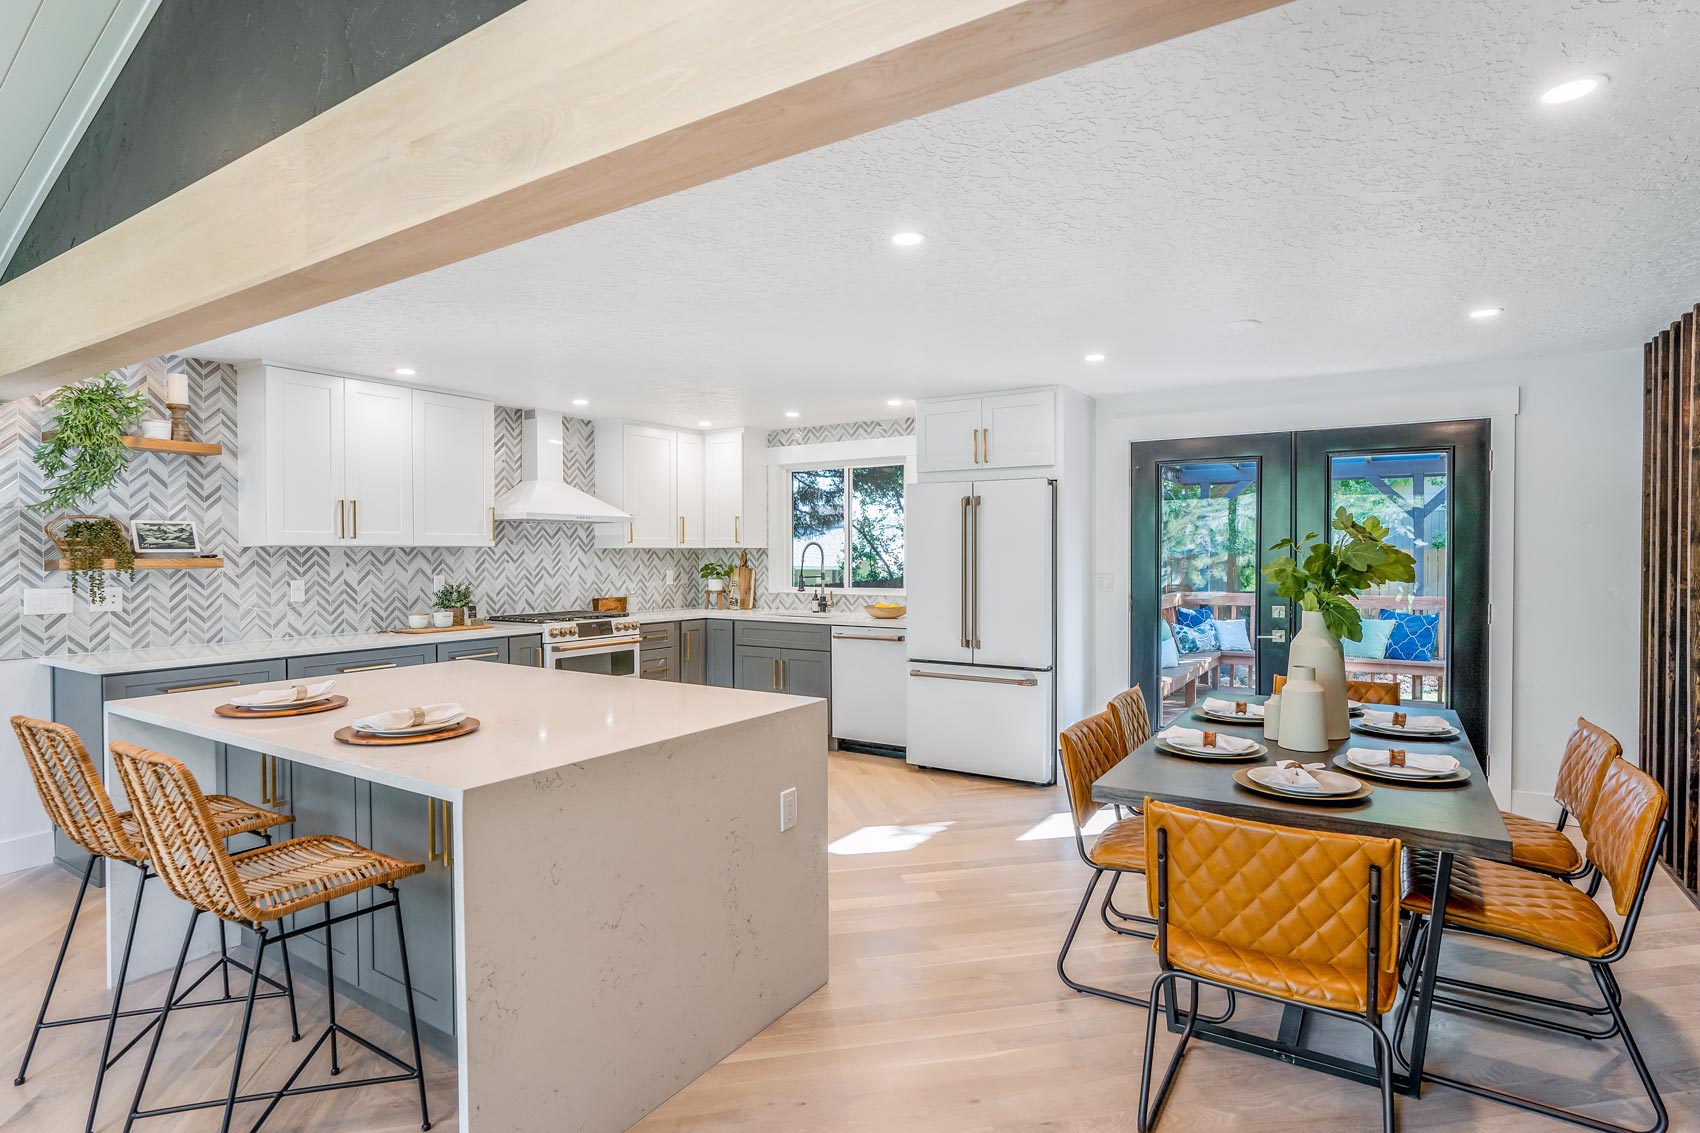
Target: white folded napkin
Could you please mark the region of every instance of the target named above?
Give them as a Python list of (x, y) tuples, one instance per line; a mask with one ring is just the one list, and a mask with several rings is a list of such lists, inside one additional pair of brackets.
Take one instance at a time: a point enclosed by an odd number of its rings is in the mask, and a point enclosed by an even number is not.
[[(1208, 697), (1198, 706), (1205, 712), (1226, 717), (1239, 715), (1236, 711), (1237, 702)], [(1264, 706), (1260, 703), (1245, 702), (1246, 709), (1245, 716), (1248, 719), (1262, 720), (1264, 716)]]
[(1159, 734), (1159, 738), (1173, 746), (1190, 751), (1203, 752), (1224, 752), (1232, 754), (1240, 754), (1254, 750), (1257, 746), (1254, 740), (1218, 732), (1216, 736), (1216, 746), (1212, 748), (1204, 746), (1204, 734), (1203, 730), (1177, 727), (1170, 727)]
[(1442, 733), (1452, 731), (1452, 725), (1443, 717), (1423, 715), (1407, 715), (1404, 725), (1394, 725), (1394, 713), (1366, 710), (1363, 716), (1364, 722), (1373, 726), (1385, 728), (1398, 727), (1405, 731)]
[(436, 704), (386, 711), (372, 714), (356, 720), (352, 727), (362, 731), (393, 731), (437, 724), (446, 726), (466, 714), (463, 706), (454, 702), (445, 702)]
[[(1415, 771), (1437, 774), (1448, 774), (1456, 771), (1460, 764), (1455, 758), (1444, 754), (1407, 751), (1405, 758), (1405, 768)], [(1371, 769), (1389, 769), (1395, 772), (1401, 770), (1391, 766), (1391, 755), (1389, 750), (1358, 747), (1350, 747), (1346, 752), (1349, 762)]]
[(300, 682), (286, 686), (259, 690), (231, 699), (231, 703), (241, 707), (270, 707), (320, 699), (334, 687), (334, 679), (309, 684)]
[(1291, 760), (1282, 760), (1272, 767), (1256, 769), (1254, 773), (1259, 780), (1267, 782), (1276, 782), (1289, 787), (1308, 790), (1321, 790), (1321, 784), (1311, 772), (1325, 769), (1324, 763), (1304, 764)]

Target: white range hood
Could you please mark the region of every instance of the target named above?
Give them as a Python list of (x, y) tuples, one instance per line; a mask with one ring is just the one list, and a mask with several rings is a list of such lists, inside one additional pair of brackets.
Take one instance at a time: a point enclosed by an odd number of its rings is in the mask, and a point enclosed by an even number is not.
[(524, 414), (522, 441), (522, 479), (516, 486), (499, 497), (496, 504), (496, 519), (501, 520), (544, 520), (574, 522), (629, 522), (631, 515), (565, 483), (563, 476), (562, 414), (527, 409)]

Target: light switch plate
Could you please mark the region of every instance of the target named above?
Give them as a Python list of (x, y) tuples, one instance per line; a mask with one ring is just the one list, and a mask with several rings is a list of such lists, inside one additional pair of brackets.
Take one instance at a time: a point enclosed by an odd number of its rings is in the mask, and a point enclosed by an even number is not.
[(22, 611), (23, 615), (42, 616), (73, 613), (73, 594), (67, 586), (53, 588), (24, 588), (23, 593), (23, 604)]
[(114, 587), (108, 586), (104, 592), (102, 601), (97, 603), (90, 598), (85, 598), (85, 603), (90, 613), (103, 614), (121, 612), (124, 608), (124, 596), (122, 591)]
[(798, 797), (798, 790), (794, 787), (783, 790), (780, 795), (780, 832), (786, 832), (793, 828), (797, 821)]
[(288, 600), (291, 604), (305, 602), (305, 589), (304, 580), (291, 578), (288, 582)]
[(1114, 575), (1111, 573), (1099, 573), (1095, 575), (1095, 585), (1097, 593), (1111, 593), (1114, 588)]
[(670, 586), (675, 585), (676, 578), (674, 569), (668, 569), (665, 574), (665, 585)]
[(445, 584), (445, 576), (440, 574), (433, 574), (431, 577), (431, 588), (434, 593), (442, 588)]

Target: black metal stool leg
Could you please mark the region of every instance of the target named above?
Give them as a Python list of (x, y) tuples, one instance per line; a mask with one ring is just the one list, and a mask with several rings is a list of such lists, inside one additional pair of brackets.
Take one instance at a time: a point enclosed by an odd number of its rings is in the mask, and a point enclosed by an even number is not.
[(336, 1013), (336, 995), (334, 969), (334, 950), (332, 937), (331, 912), (331, 903), (328, 901), (323, 904), (327, 987), (329, 1009), (329, 1045), (331, 1057), (331, 1076), (340, 1075), (341, 1070), (339, 1058)]
[(176, 995), (200, 913), (196, 908), (191, 914), (178, 959), (162, 1008), (153, 1031), (148, 1053), (124, 1127), (124, 1133), (129, 1133), (139, 1113), (145, 1089)]
[(121, 962), (114, 987), (111, 1007), (97, 1068), (97, 1072), (87, 1120), (86, 1133), (93, 1133), (94, 1126), (105, 1074), (111, 1061), (111, 1049), (121, 1009), (121, 999), (125, 984), (140, 912), (147, 882), (152, 876), (151, 871), (144, 867), (139, 870), (139, 879)]
[(392, 898), (398, 946), (400, 951), (414, 1062), (417, 1077), (421, 1116), (421, 1129), (427, 1131), (431, 1129), (423, 1070), (422, 1053), (414, 1003), (409, 960), (402, 914), (399, 902), (399, 890), (393, 885), (388, 887)]
[(15, 1086), (24, 1084), (27, 1076), (27, 1068), (44, 1024), (51, 1000), (92, 874), (100, 858), (90, 854), (67, 924), (37, 1018), (14, 1081)]
[(289, 954), (287, 939), (280, 938), (279, 943), (282, 955), (290, 1014), (292, 1038), (291, 1042), (299, 1042), (302, 1037), (300, 1033), (295, 992)]
[[(245, 1004), (244, 1012), (232, 1069), (229, 1091), (224, 1110), (221, 1133), (229, 1133), (234, 1113), (246, 1045), (249, 1035), (257, 990), (261, 981), (259, 973), (263, 963), (264, 949), (267, 944), (267, 930), (262, 926), (255, 926), (258, 938), (258, 946)], [(224, 926), (221, 921), (218, 927), (222, 941)]]

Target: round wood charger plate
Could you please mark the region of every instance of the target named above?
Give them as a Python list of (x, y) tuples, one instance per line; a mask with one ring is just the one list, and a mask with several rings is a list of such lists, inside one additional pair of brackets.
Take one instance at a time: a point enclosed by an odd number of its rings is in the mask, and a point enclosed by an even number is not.
[(314, 714), (329, 711), (348, 705), (348, 697), (339, 694), (333, 695), (324, 701), (290, 709), (256, 710), (227, 703), (214, 707), (215, 714), (226, 718), (249, 719), (278, 718)]
[(1267, 797), (1304, 804), (1329, 805), (1356, 803), (1368, 797), (1375, 788), (1367, 782), (1359, 783), (1359, 789), (1348, 794), (1328, 795), (1311, 795), (1283, 792), (1266, 786), (1250, 778), (1247, 767), (1233, 771), (1233, 778), (1240, 787)]
[(339, 742), (352, 745), (385, 746), (430, 743), (459, 737), (478, 731), (481, 722), (476, 718), (468, 716), (458, 724), (446, 729), (409, 736), (382, 736), (358, 731), (351, 726), (345, 726), (334, 732), (334, 738)]

